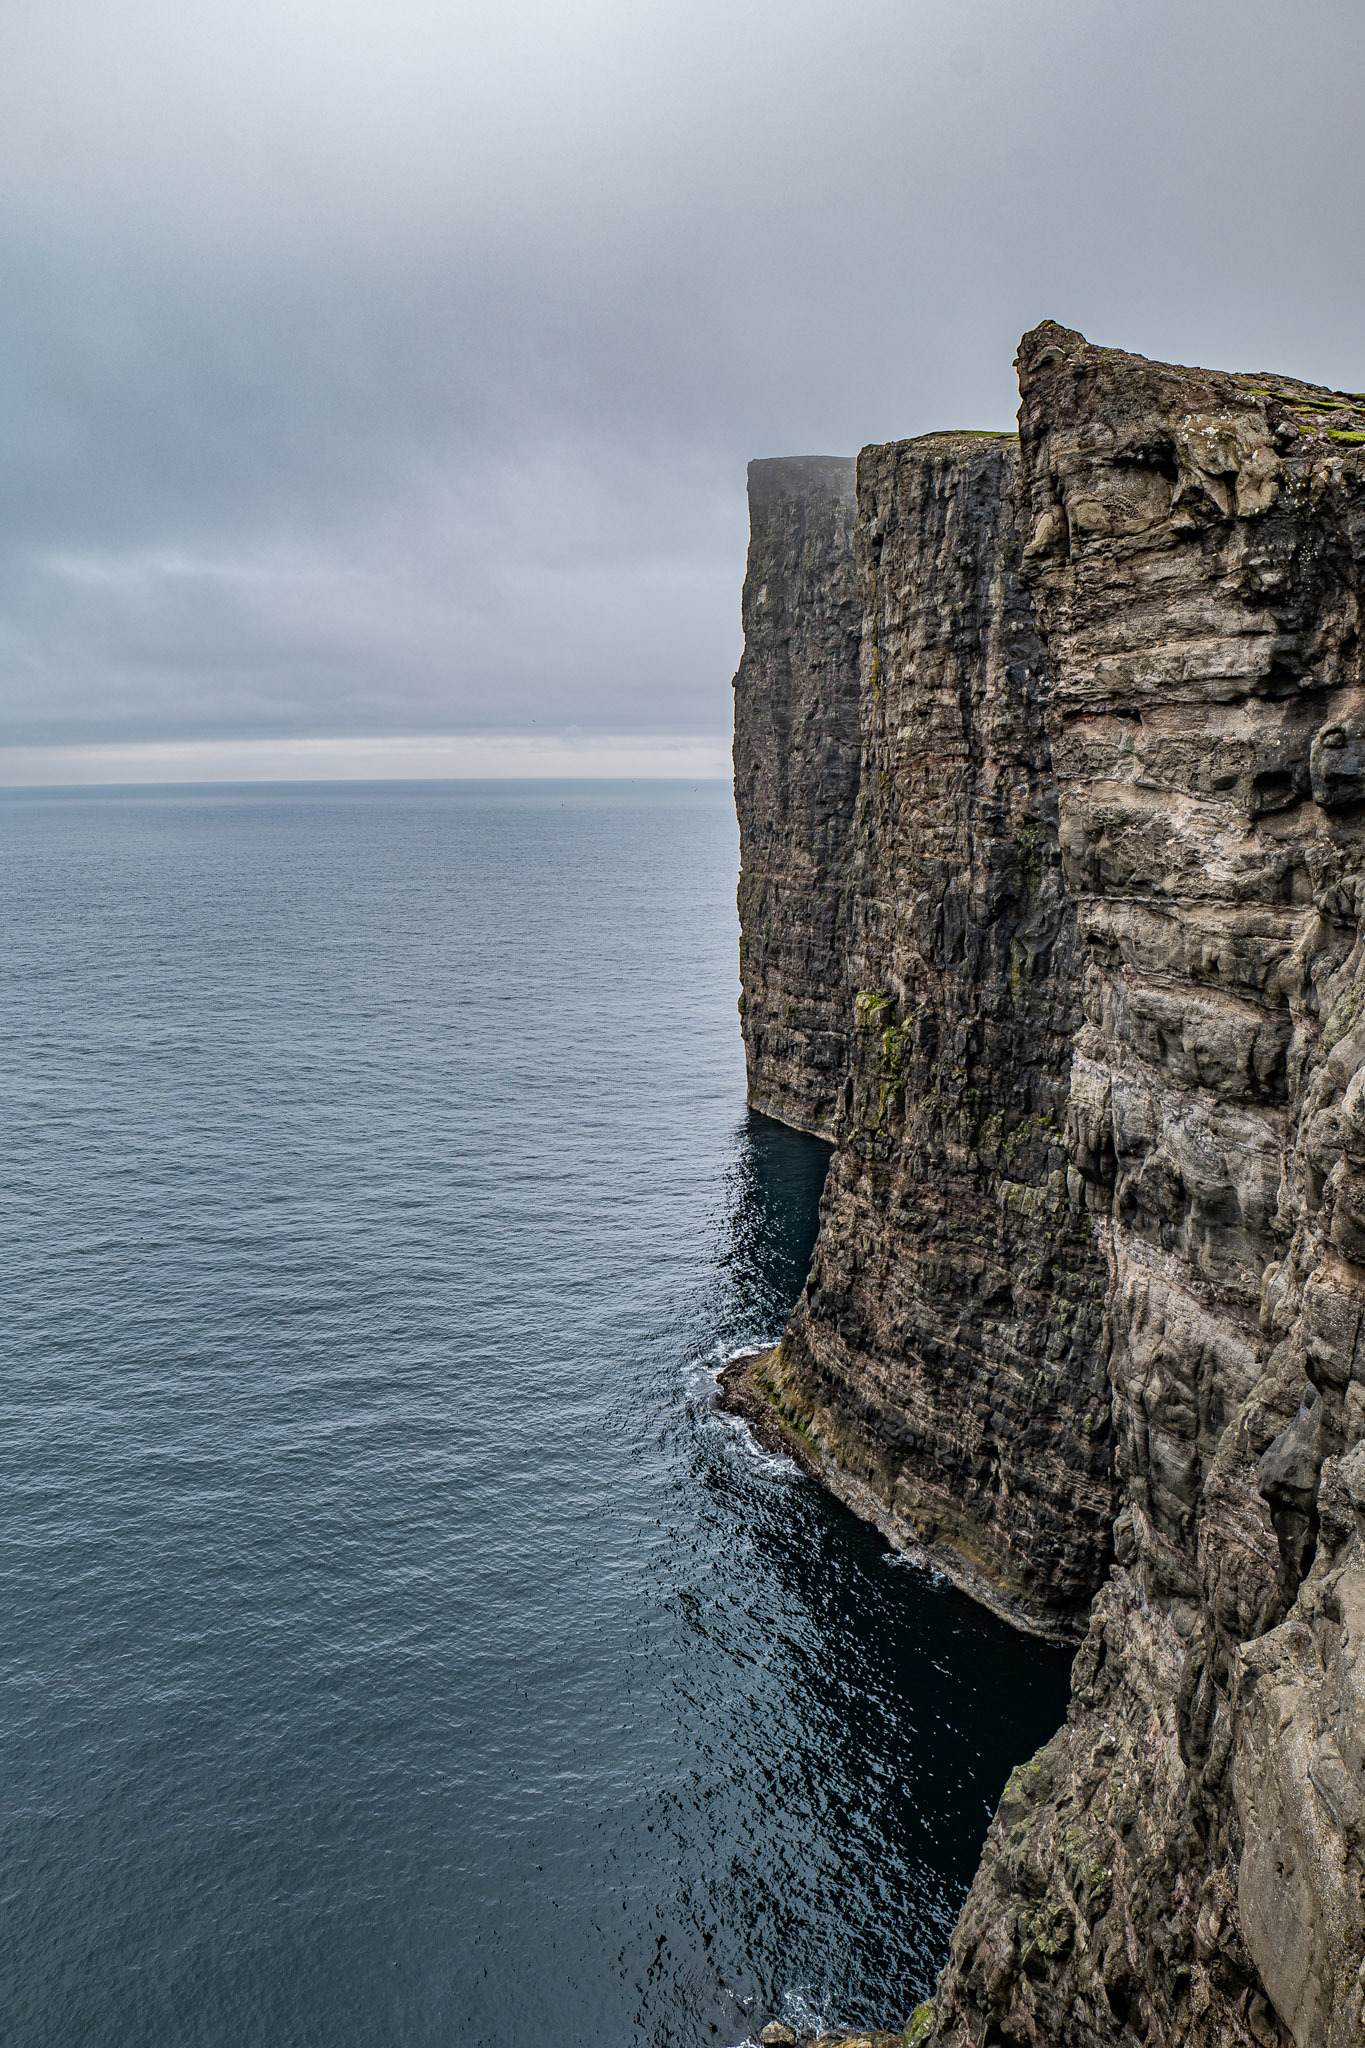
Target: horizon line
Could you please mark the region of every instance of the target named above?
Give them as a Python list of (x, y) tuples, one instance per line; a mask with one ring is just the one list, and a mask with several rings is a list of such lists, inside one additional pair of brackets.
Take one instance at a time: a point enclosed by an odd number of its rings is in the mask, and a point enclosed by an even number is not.
[(731, 774), (730, 739), (709, 735), (590, 733), (569, 729), (556, 732), (258, 738), (239, 740), (162, 741), (0, 746), (0, 789), (175, 786), (331, 782), (542, 780), (728, 780)]

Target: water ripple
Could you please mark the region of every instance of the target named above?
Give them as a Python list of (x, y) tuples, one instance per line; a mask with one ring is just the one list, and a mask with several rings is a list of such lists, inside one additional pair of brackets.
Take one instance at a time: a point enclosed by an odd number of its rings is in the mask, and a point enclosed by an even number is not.
[(716, 1362), (777, 1331), (805, 1273), (825, 1150), (745, 1112), (735, 1007), (734, 826), (727, 792), (710, 786), (449, 786), (8, 797), (2, 804), (6, 1141), (0, 1212), (8, 1286), (0, 1390), (0, 1667), (7, 1760), (0, 1880), (0, 2003), (11, 2048), (281, 2048), (555, 2041), (655, 2048), (737, 2040), (770, 2013), (896, 2018), (929, 1987), (1006, 1769), (1061, 1717), (1065, 1666), (911, 1570), (887, 1571), (879, 1541), (709, 1408)]

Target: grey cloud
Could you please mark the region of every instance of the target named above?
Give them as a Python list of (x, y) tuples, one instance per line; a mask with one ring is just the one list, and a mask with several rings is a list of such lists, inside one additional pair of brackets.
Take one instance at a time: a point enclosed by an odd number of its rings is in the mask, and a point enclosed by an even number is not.
[(1017, 333), (1045, 314), (1150, 352), (1363, 384), (1358, 213), (1365, 22), (1349, 0), (1296, 9), (1293, 40), (1331, 60), (1286, 64), (1280, 1), (854, 0), (852, 5), (512, 4), (493, 11), (415, 0), (153, 5), (127, 0), (14, 0), (0, 29), (0, 403), (7, 451), (0, 521), (0, 742), (472, 730), (554, 724), (628, 732), (723, 732), (736, 647), (745, 461), (756, 453), (836, 451), (946, 423), (1008, 425)]

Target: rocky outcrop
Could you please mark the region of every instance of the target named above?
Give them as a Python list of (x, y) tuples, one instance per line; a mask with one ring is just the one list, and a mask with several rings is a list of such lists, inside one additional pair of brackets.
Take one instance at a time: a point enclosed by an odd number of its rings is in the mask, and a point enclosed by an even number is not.
[(759, 2048), (902, 2048), (903, 2034), (886, 2031), (819, 2033), (810, 2030), (800, 2033), (783, 2022), (772, 2022), (761, 2030), (758, 2037)]
[(847, 1062), (849, 1027), (845, 996), (847, 872), (859, 770), (859, 617), (853, 560), (854, 462), (843, 457), (756, 461), (749, 466), (751, 537), (743, 598), (744, 650), (735, 681), (735, 789), (740, 828), (741, 1012), (751, 1106), (801, 1129), (828, 1135)]
[[(1075, 1459), (1103, 1439), (1074, 1429), (1101, 1353), (1069, 1273), (1103, 1259), (1107, 1382), (1117, 1473), (1113, 1567), (1092, 1608), (1066, 1727), (1010, 1780), (953, 1942), (933, 2025), (944, 2048), (1154, 2043), (1342, 2048), (1365, 2037), (1365, 1358), (1356, 1354), (1365, 1308), (1365, 703), (1358, 620), (1365, 569), (1365, 410), (1355, 399), (1275, 376), (1230, 376), (1145, 362), (1049, 325), (1024, 338), (1016, 511), (1024, 635), (1036, 631), (1048, 668), (1042, 752), (1022, 750), (1006, 781), (1043, 820), (1054, 788), (1060, 870), (1030, 1028), (1050, 1034), (1065, 1138), (1028, 1214), (1049, 1218), (1053, 1301), (1036, 1321), (1035, 1377), (1053, 1377), (1045, 1443), (1011, 1471), (1019, 1488), (1052, 1456), (1098, 1486), (1103, 1470)], [(993, 1513), (989, 1461), (962, 1457), (962, 1420), (981, 1388), (1011, 1390), (983, 1442), (1033, 1424), (996, 1362), (994, 1314), (967, 1347), (937, 1342), (943, 1304), (962, 1301), (968, 1263), (954, 1253), (933, 1296), (922, 1251), (965, 1160), (917, 1133), (920, 1073), (894, 1126), (906, 1036), (922, 1003), (946, 1020), (969, 1015), (966, 979), (954, 1010), (934, 946), (933, 893), (952, 924), (955, 880), (978, 860), (979, 832), (915, 890), (912, 855), (941, 843), (944, 791), (909, 767), (925, 650), (914, 611), (961, 619), (957, 562), (983, 555), (980, 537), (905, 560), (904, 582), (887, 616), (884, 542), (863, 651), (863, 771), (846, 978), (890, 1008), (882, 1029), (858, 1031), (809, 1294), (784, 1342), (778, 1395), (818, 1390), (803, 1420), (863, 1482), (902, 1471), (907, 1435), (927, 1468), (937, 1428), (960, 1507), (935, 1533), (969, 1551)], [(995, 922), (1020, 918), (1018, 891), (975, 898), (981, 1022), (1003, 1022)], [(868, 564), (897, 450), (865, 454)], [(961, 701), (984, 761), (989, 633)], [(997, 1041), (989, 1066), (1029, 1070), (1023, 1030)], [(977, 1142), (975, 1169), (998, 1193), (1013, 1176)], [(907, 685), (887, 713), (888, 626)], [(1053, 1556), (1075, 1571), (1084, 1546), (1059, 1526)]]

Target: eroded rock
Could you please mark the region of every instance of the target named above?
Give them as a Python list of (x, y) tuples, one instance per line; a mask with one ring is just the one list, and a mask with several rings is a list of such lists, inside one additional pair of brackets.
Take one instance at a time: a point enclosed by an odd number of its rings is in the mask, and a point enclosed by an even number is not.
[(1077, 1613), (1114, 1555), (1079, 1651), (1067, 1725), (1008, 1785), (920, 2039), (967, 2046), (1340, 2048), (1365, 2038), (1365, 1095), (1365, 684), (1359, 632), (1365, 557), (1365, 411), (1360, 400), (1286, 379), (1190, 370), (1098, 348), (1049, 322), (1020, 344), (1020, 446), (954, 435), (863, 451), (855, 544), (861, 660), (861, 772), (844, 853), (845, 911), (829, 943), (844, 1018), (846, 1077), (831, 1121), (837, 1144), (810, 1283), (768, 1377), (828, 1477), (864, 1513), (953, 1555), (968, 1588), (1043, 1626)]
[[(1362, 864), (1358, 599), (1365, 554), (1365, 494), (1351, 401), (1282, 380), (1229, 377), (1144, 362), (1045, 326), (1021, 344), (1021, 443), (1032, 524), (1056, 535), (1025, 569), (1054, 679), (1048, 714), (1066, 878), (1086, 944), (1086, 997), (1068, 1124), (1072, 1162), (1109, 1263), (1110, 1378), (1122, 1493), (1113, 1576), (1096, 1603), (1066, 1726), (1001, 1806), (941, 1984), (938, 2039), (945, 2042), (1275, 2044), (1320, 2048), (1360, 2040), (1365, 1923), (1350, 1831), (1365, 1814), (1357, 1751), (1365, 1733), (1348, 1665), (1358, 1534), (1341, 1473), (1365, 1400), (1349, 1401), (1365, 1279), (1365, 1199), (1357, 1210), (1355, 1028), (1363, 1003), (1355, 878)], [(1053, 1900), (1051, 1948), (1031, 1936), (1016, 1901)], [(1144, 484), (1150, 520), (1131, 517), (1133, 466), (1170, 484), (1169, 504)], [(1081, 1839), (1098, 1878), (1083, 1897), (1070, 1851)]]

